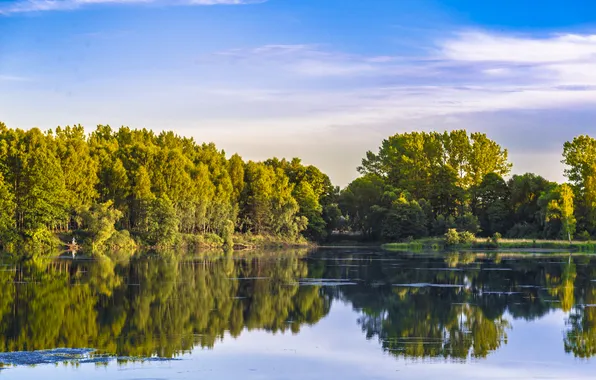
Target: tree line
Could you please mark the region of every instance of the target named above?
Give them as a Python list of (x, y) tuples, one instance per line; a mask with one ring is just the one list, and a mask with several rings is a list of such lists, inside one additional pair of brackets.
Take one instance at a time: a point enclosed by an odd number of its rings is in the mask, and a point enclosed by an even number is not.
[(60, 127), (50, 131), (11, 129), (0, 122), (0, 246), (12, 247), (23, 241), (45, 243), (61, 233), (80, 233), (92, 250), (100, 250), (109, 247), (132, 247), (141, 244), (168, 246), (184, 241), (198, 244), (202, 242), (232, 245), (234, 233), (274, 236), (293, 243), (305, 239), (322, 240), (328, 233), (329, 219), (338, 218), (340, 213), (332, 195), (337, 192), (328, 176), (312, 165), (304, 165), (296, 158), (290, 161), (273, 158), (262, 162), (244, 161), (237, 153), (229, 157), (213, 144), (202, 144), (170, 132), (155, 133), (146, 129), (136, 130), (125, 127), (115, 130), (108, 126), (100, 125), (88, 136), (81, 125)]
[(450, 132), (417, 132), (396, 134), (384, 140), (377, 153), (368, 151), (358, 170), (362, 174), (341, 192), (338, 202), (345, 218), (346, 228), (361, 233), (365, 239), (373, 240), (396, 241), (442, 235), (451, 230), (486, 236), (504, 236), (512, 238), (550, 239), (570, 239), (575, 238), (587, 240), (596, 235), (596, 139), (586, 136), (580, 136), (564, 144), (563, 155), (568, 183), (555, 183), (533, 173), (509, 176), (512, 166), (508, 161), (508, 151), (481, 133), (467, 133), (464, 129)]
[(272, 158), (261, 162), (245, 161), (237, 154), (228, 156), (213, 144), (200, 143), (172, 132), (155, 133), (147, 129), (113, 128), (101, 125), (88, 135), (80, 124), (48, 131), (11, 129), (0, 122), (0, 247), (11, 248), (25, 242), (45, 244), (54, 241), (57, 234), (76, 234), (92, 250), (147, 246), (200, 245), (233, 246), (235, 235), (268, 236), (288, 242), (325, 241), (334, 230), (356, 232), (365, 240), (396, 241), (442, 235), (451, 229), (483, 236), (502, 235), (513, 238), (554, 239), (590, 238), (596, 235), (596, 139), (582, 135), (564, 144), (563, 155), (568, 183), (559, 184), (532, 173), (509, 176), (511, 169), (507, 150), (483, 134), (464, 131), (398, 133), (384, 140), (377, 153), (367, 152), (359, 169), (361, 176), (340, 191), (321, 170), (296, 158), (291, 160)]

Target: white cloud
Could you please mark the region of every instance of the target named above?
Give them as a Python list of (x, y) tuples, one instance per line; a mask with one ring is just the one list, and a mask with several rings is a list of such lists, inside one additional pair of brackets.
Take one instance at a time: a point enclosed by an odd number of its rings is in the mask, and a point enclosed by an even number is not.
[(457, 61), (491, 61), (535, 63), (557, 62), (579, 60), (594, 60), (596, 56), (596, 35), (583, 35), (569, 34), (557, 35), (544, 38), (537, 38), (496, 35), (480, 32), (462, 33), (455, 38), (449, 39), (442, 43), (441, 50), (445, 57)]
[(268, 0), (18, 0), (10, 1), (0, 4), (0, 15), (6, 15), (20, 13), (48, 11), (73, 10), (87, 5), (102, 4), (130, 4), (157, 3), (167, 5), (195, 5), (199, 6), (216, 5), (236, 5), (261, 3)]
[(11, 75), (4, 75), (0, 74), (0, 81), (22, 82), (26, 81), (30, 81), (31, 79), (27, 77)]

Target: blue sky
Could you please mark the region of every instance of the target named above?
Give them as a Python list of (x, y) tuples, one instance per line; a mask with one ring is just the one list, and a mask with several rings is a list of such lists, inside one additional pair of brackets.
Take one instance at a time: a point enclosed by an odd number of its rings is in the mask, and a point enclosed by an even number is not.
[(579, 134), (596, 131), (596, 2), (589, 0), (559, 1), (547, 0), (487, 1), (463, 0), (137, 0), (0, 0), (0, 119), (11, 127), (47, 129), (81, 122), (90, 132), (97, 124), (173, 130), (201, 141), (213, 141), (228, 152), (239, 152), (245, 159), (263, 159), (270, 156), (298, 156), (326, 171), (338, 185), (345, 185), (357, 175), (355, 168), (366, 150), (376, 149), (382, 139), (396, 132), (463, 128), (484, 132), (509, 149), (515, 172), (533, 171), (555, 180), (563, 180), (560, 159), (563, 142)]

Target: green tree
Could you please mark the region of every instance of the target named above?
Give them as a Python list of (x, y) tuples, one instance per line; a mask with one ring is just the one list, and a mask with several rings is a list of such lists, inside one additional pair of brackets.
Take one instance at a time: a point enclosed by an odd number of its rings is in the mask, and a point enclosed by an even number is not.
[(116, 232), (115, 224), (122, 218), (122, 212), (114, 208), (112, 201), (109, 201), (104, 203), (95, 205), (89, 210), (85, 212), (84, 219), (90, 238), (88, 244), (93, 252), (106, 250), (108, 241), (111, 239)]
[(55, 142), (57, 153), (64, 175), (66, 204), (71, 218), (79, 226), (81, 219), (81, 215), (84, 211), (88, 210), (98, 197), (98, 193), (96, 189), (99, 179), (97, 175), (98, 171), (98, 165), (96, 161), (90, 154), (83, 127), (79, 125), (72, 127), (68, 126), (64, 128), (58, 127), (55, 132)]
[(544, 193), (550, 191), (556, 184), (548, 181), (542, 177), (532, 173), (527, 173), (522, 175), (514, 175), (509, 179), (508, 184), (510, 195), (510, 200), (513, 216), (514, 227), (508, 232), (508, 236), (515, 238), (531, 237), (535, 238), (541, 235), (542, 224), (539, 200), (540, 196)]
[(178, 237), (178, 227), (179, 223), (173, 203), (165, 194), (164, 196), (156, 198), (152, 203), (148, 216), (149, 223), (147, 237), (148, 242), (152, 244), (166, 247), (174, 244)]
[(2, 174), (0, 172), (0, 246), (3, 246), (11, 239), (14, 232), (15, 220), (15, 208), (14, 197), (10, 191), (9, 186), (4, 181)]
[(131, 214), (131, 225), (136, 227), (140, 231), (147, 233), (149, 221), (149, 210), (153, 201), (155, 198), (151, 190), (151, 181), (148, 173), (144, 166), (140, 166), (133, 181), (132, 193), (133, 199), (133, 210)]
[(542, 210), (541, 215), (543, 216), (545, 225), (545, 235), (548, 237), (553, 237), (571, 240), (575, 232), (576, 226), (576, 220), (574, 214), (574, 194), (571, 187), (565, 183), (557, 186), (547, 193), (543, 194), (539, 201)]
[(576, 136), (571, 142), (565, 142), (563, 149), (563, 163), (567, 166), (564, 172), (568, 179), (573, 186), (576, 193), (576, 202), (579, 206), (577, 212), (579, 218), (578, 223), (592, 234), (596, 232), (596, 139), (586, 135)]
[(472, 207), (479, 219), (482, 232), (485, 236), (491, 236), (497, 232), (503, 234), (510, 228), (511, 212), (509, 207), (510, 203), (510, 196), (509, 189), (502, 177), (495, 173), (488, 173), (477, 188), (472, 189), (473, 199), (473, 203)]

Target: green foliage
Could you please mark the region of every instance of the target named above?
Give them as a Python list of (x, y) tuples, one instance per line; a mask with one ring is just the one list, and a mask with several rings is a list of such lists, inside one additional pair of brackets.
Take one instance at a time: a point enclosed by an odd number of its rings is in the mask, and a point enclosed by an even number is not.
[(590, 233), (584, 230), (576, 235), (576, 239), (580, 241), (589, 241), (591, 240), (591, 236)]
[(491, 173), (506, 175), (512, 166), (507, 162), (507, 151), (481, 133), (469, 134), (464, 130), (441, 133), (412, 132), (394, 135), (383, 141), (378, 153), (367, 152), (359, 171), (364, 174), (373, 174), (387, 179), (388, 184), (400, 189), (407, 191), (417, 199), (436, 199), (436, 212), (441, 213), (447, 211), (457, 199), (458, 195), (457, 187), (464, 189), (480, 183), (486, 174)]
[(460, 236), (456, 229), (451, 228), (450, 227), (445, 234), (445, 245), (448, 246), (452, 246), (456, 245), (460, 243)]
[[(251, 162), (245, 163), (238, 154), (229, 158), (213, 144), (198, 144), (191, 139), (178, 136), (171, 132), (155, 133), (146, 129), (136, 130), (125, 127), (116, 130), (101, 124), (88, 137), (80, 125), (63, 127), (43, 133), (37, 129), (26, 131), (9, 129), (3, 123), (0, 132), (0, 246), (21, 236), (28, 240), (33, 231), (45, 230), (58, 234), (76, 230), (75, 234), (89, 237), (89, 249), (103, 250), (108, 246), (119, 246), (133, 238), (149, 245), (171, 246), (177, 243), (181, 234), (199, 236), (223, 236), (228, 243), (234, 231), (274, 236), (297, 242), (304, 236), (312, 240), (323, 240), (343, 219), (338, 213), (337, 190), (326, 175), (312, 165), (303, 165), (299, 159), (288, 161), (275, 158), (263, 163)], [(110, 240), (115, 231), (130, 231), (131, 236), (120, 233)]]
[(16, 206), (14, 202), (14, 197), (10, 190), (8, 185), (4, 181), (2, 174), (0, 172), (0, 247), (6, 245), (13, 237), (15, 231), (14, 224), (14, 217)]
[(419, 204), (415, 201), (409, 201), (403, 196), (394, 201), (390, 209), (387, 213), (382, 223), (382, 236), (385, 241), (398, 241), (409, 238), (419, 238), (427, 235), (426, 223), (426, 216)]
[(87, 247), (91, 252), (98, 253), (103, 253), (109, 249), (132, 248), (134, 244), (127, 231), (121, 232), (116, 230), (115, 225), (122, 216), (122, 212), (114, 208), (112, 201), (96, 204), (83, 214), (83, 218), (84, 222), (87, 227), (87, 231), (89, 235), (89, 239), (86, 243)]
[(463, 232), (459, 232), (459, 242), (463, 244), (469, 244), (475, 242), (476, 237), (475, 236), (472, 232), (468, 231), (461, 231)]
[(466, 212), (462, 215), (460, 215), (455, 219), (455, 223), (459, 231), (469, 232), (474, 235), (480, 231), (480, 227), (478, 217), (470, 212)]
[(496, 232), (505, 233), (510, 227), (511, 216), (510, 203), (510, 196), (509, 189), (506, 182), (500, 176), (495, 173), (490, 173), (485, 176), (480, 185), (472, 189), (472, 209), (475, 210), (479, 220), (481, 229), (486, 236), (490, 236)]
[(224, 242), (224, 246), (228, 248), (230, 248), (234, 246), (234, 223), (230, 220), (228, 220), (224, 228), (222, 236)]
[(576, 219), (574, 213), (574, 195), (570, 186), (566, 184), (562, 184), (552, 188), (549, 192), (543, 194), (539, 200), (541, 207), (541, 214), (545, 225), (544, 229), (546, 238), (558, 238), (571, 240), (575, 232), (576, 226)]
[[(364, 175), (351, 183), (341, 194), (339, 204), (352, 229), (361, 232), (366, 239), (400, 240), (407, 236), (444, 235), (450, 229), (480, 233), (491, 234), (497, 231), (506, 232), (510, 226), (509, 189), (501, 176), (508, 174), (512, 166), (507, 161), (507, 151), (481, 133), (469, 134), (464, 130), (442, 133), (413, 132), (394, 135), (383, 141), (378, 153), (367, 152), (359, 171)], [(404, 195), (408, 202), (417, 201), (424, 216), (413, 223), (417, 227), (409, 232), (399, 232), (397, 225), (405, 225), (405, 212), (393, 210), (395, 200)]]
[(172, 202), (167, 196), (155, 198), (150, 207), (148, 216), (149, 224), (147, 230), (147, 241), (154, 246), (163, 246), (168, 247), (174, 245), (178, 237), (178, 219), (176, 215), (176, 211)]

